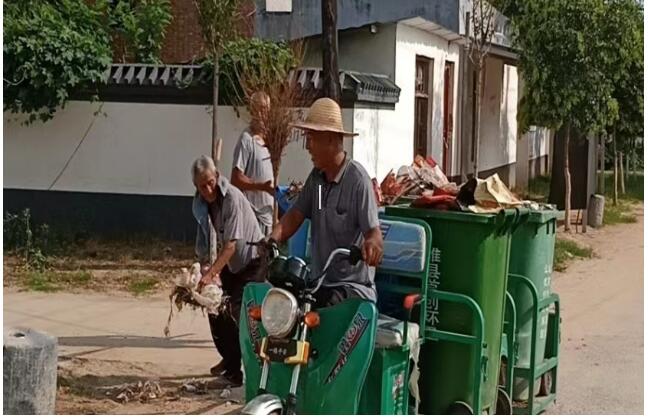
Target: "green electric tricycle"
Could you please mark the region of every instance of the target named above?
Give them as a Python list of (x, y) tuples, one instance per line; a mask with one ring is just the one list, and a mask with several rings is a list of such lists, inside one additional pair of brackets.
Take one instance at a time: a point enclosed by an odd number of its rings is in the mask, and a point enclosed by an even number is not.
[[(311, 277), (307, 264), (301, 258), (279, 256), (275, 247), (269, 267), (268, 283), (249, 284), (244, 291), (240, 327), (240, 338), (245, 374), (245, 414), (407, 414), (415, 411), (416, 382), (410, 378), (421, 337), (418, 324), (409, 321), (413, 308), (424, 300), (426, 290), (427, 258), (430, 249), (429, 228), (422, 222), (405, 222), (382, 220), (381, 225), (385, 239), (385, 252), (381, 269), (383, 275), (390, 267), (399, 268), (398, 273), (415, 278), (418, 283), (415, 290), (401, 296), (396, 293), (398, 317), (391, 317), (380, 313), (375, 303), (359, 299), (350, 299), (331, 307), (313, 309), (313, 295), (320, 287), (331, 262), (362, 262), (359, 248), (340, 248), (332, 252), (320, 277)], [(411, 234), (411, 243), (389, 239), (400, 234)]]

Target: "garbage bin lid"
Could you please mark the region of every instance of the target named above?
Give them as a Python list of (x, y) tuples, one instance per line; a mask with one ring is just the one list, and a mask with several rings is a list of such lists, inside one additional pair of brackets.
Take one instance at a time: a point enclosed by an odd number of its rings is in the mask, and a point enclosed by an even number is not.
[(430, 218), (453, 221), (475, 223), (489, 224), (494, 223), (504, 217), (511, 217), (517, 214), (515, 209), (506, 209), (494, 214), (480, 214), (468, 212), (450, 211), (438, 210), (427, 208), (413, 208), (406, 204), (400, 205), (386, 206), (386, 214), (399, 216), (419, 218), (423, 219)]

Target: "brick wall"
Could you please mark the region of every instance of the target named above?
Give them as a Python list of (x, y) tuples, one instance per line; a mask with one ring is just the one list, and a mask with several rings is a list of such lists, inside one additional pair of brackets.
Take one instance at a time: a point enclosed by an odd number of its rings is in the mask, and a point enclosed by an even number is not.
[(198, 19), (198, 14), (194, 0), (171, 0), (172, 7), (173, 19), (167, 28), (164, 43), (161, 54), (162, 61), (165, 63), (189, 63), (194, 60), (198, 60), (204, 56), (204, 51), (201, 30)]
[[(182, 63), (189, 63), (204, 57), (205, 54), (203, 44), (201, 31), (196, 6), (194, 0), (172, 0), (173, 20), (167, 28), (167, 32), (162, 51), (162, 61), (169, 64)], [(253, 27), (255, 7), (253, 1), (243, 1), (242, 12), (246, 18), (241, 29), (244, 34), (251, 37), (253, 33)]]

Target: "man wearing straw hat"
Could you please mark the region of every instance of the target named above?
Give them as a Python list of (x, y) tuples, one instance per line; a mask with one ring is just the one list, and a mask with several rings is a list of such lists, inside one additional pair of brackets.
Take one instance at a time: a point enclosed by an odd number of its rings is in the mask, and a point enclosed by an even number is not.
[(271, 238), (279, 242), (289, 239), (297, 230), (305, 219), (311, 219), (312, 259), (311, 270), (314, 277), (320, 274), (330, 253), (337, 248), (347, 248), (354, 244), (361, 247), (364, 261), (354, 266), (342, 259), (333, 262), (321, 287), (315, 295), (317, 307), (333, 305), (352, 297), (376, 301), (376, 293), (374, 281), (375, 266), (381, 261), (383, 252), (383, 240), (379, 225), (377, 207), (370, 178), (363, 167), (347, 155), (343, 147), (343, 138), (356, 136), (343, 128), (340, 106), (330, 98), (322, 98), (315, 101), (309, 110), (306, 120), (293, 126), (306, 131), (306, 144), (314, 166), (294, 206), (284, 215), (271, 234)]

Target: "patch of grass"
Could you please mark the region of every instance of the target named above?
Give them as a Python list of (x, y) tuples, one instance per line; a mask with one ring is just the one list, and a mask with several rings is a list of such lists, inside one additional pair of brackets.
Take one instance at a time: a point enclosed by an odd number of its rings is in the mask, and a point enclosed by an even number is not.
[(549, 194), (551, 181), (551, 176), (538, 176), (534, 178), (529, 180), (528, 187), (528, 198), (535, 201), (542, 202), (547, 202)]
[(604, 210), (603, 221), (603, 225), (611, 225), (629, 223), (636, 223), (637, 219), (631, 204), (624, 200), (620, 200), (617, 206), (614, 206), (611, 199), (606, 202)]
[(28, 289), (32, 291), (47, 292), (55, 292), (61, 289), (60, 286), (53, 282), (51, 278), (47, 272), (31, 271), (27, 273), (24, 282), (24, 286)]
[(92, 279), (92, 275), (87, 271), (80, 271), (62, 272), (47, 270), (43, 271), (29, 270), (24, 278), (23, 283), (26, 288), (33, 291), (50, 292), (54, 292), (66, 288), (74, 289), (88, 286)]
[(92, 280), (92, 276), (90, 272), (86, 271), (75, 271), (68, 273), (60, 273), (60, 279), (67, 284), (74, 285), (83, 286), (87, 286), (90, 282)]
[(625, 194), (621, 194), (620, 184), (618, 190), (618, 203), (615, 207), (613, 203), (614, 185), (614, 178), (612, 172), (606, 172), (605, 177), (605, 194), (606, 200), (603, 221), (603, 225), (611, 225), (627, 223), (634, 223), (637, 221), (633, 205), (643, 201), (643, 194), (644, 190), (643, 183), (644, 178), (642, 172), (635, 175), (630, 174), (625, 181)]
[(144, 295), (151, 292), (156, 288), (158, 284), (158, 280), (154, 278), (146, 277), (134, 277), (128, 284), (128, 291), (137, 296)]
[(571, 240), (559, 238), (556, 239), (554, 258), (554, 271), (565, 271), (568, 265), (569, 261), (575, 258), (592, 258), (593, 254), (593, 250), (589, 247), (583, 246)]
[[(637, 175), (630, 174), (625, 181), (625, 194), (621, 194), (620, 184), (618, 190), (619, 200), (643, 201), (644, 197), (644, 177), (643, 173), (637, 173)], [(613, 173), (609, 172), (605, 172), (605, 191), (606, 201), (612, 202), (614, 190), (614, 180)], [(606, 211), (608, 205), (606, 203)]]

